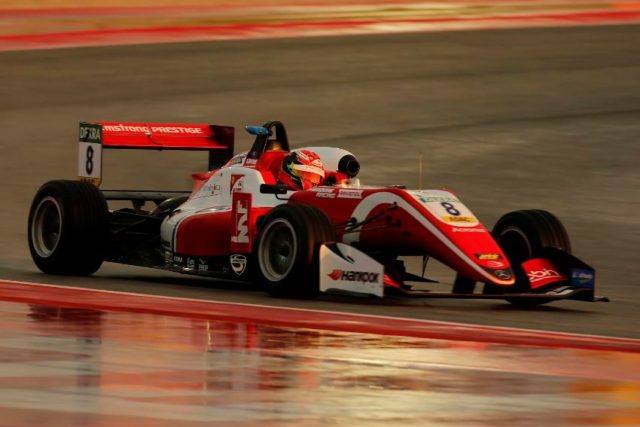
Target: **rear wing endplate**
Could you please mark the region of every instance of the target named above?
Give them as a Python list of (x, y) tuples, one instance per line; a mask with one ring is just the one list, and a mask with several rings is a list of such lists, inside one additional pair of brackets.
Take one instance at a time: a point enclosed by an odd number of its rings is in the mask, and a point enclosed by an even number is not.
[(222, 166), (233, 156), (234, 144), (234, 127), (200, 124), (169, 124), (147, 123), (130, 123), (110, 122), (94, 123), (80, 122), (79, 130), (78, 178), (82, 181), (87, 181), (99, 187), (102, 180), (102, 149), (136, 149), (209, 151), (208, 170), (216, 169)]

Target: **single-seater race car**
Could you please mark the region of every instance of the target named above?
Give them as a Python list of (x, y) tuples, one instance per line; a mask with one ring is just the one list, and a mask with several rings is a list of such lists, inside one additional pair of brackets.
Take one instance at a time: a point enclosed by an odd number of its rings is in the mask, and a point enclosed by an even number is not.
[[(523, 210), (506, 213), (489, 232), (453, 192), (442, 189), (409, 190), (402, 186), (378, 187), (361, 186), (357, 177), (361, 165), (353, 154), (340, 148), (314, 147), (291, 151), (284, 124), (274, 121), (246, 129), (256, 138), (250, 150), (233, 156), (234, 128), (224, 126), (135, 123), (80, 123), (78, 173), (79, 180), (56, 180), (45, 183), (38, 191), (31, 206), (28, 224), (28, 243), (35, 264), (46, 274), (91, 275), (106, 261), (245, 282), (259, 282), (274, 296), (313, 297), (321, 293), (431, 297), (504, 299), (515, 304), (534, 305), (560, 299), (603, 301), (607, 298), (594, 295), (595, 270), (571, 254), (570, 241), (563, 225), (553, 214), (543, 210)], [(103, 151), (113, 149), (200, 150), (209, 151), (209, 171), (193, 175), (193, 189), (185, 192), (130, 190), (100, 190)], [(432, 283), (431, 287), (443, 286), (425, 277), (425, 269), (431, 257), (450, 267), (458, 274), (450, 290), (416, 290), (416, 283)], [(282, 172), (293, 167), (301, 177), (308, 171), (317, 171), (317, 165), (324, 169), (316, 182), (296, 188), (282, 182)], [(422, 257), (422, 273), (407, 272), (403, 259), (408, 256)], [(312, 166), (291, 165), (293, 155), (318, 157)], [(130, 200), (133, 207), (110, 210), (106, 201)], [(144, 209), (149, 202), (155, 203), (152, 209)]]

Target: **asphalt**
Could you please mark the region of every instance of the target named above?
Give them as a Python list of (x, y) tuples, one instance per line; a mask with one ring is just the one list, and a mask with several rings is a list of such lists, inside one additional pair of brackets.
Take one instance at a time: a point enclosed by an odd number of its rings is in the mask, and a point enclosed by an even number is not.
[[(290, 306), (639, 338), (640, 226), (640, 26), (611, 26), (556, 29), (532, 29), (194, 43), (0, 53), (0, 129), (2, 200), (0, 215), (0, 278), (270, 305)], [(47, 276), (38, 272), (29, 257), (26, 240), (26, 221), (31, 200), (39, 185), (52, 178), (75, 178), (78, 120), (198, 122), (238, 126), (237, 150), (246, 149), (252, 140), (239, 129), (247, 123), (258, 124), (271, 118), (286, 122), (293, 145), (338, 145), (354, 152), (362, 162), (361, 181), (366, 184), (404, 184), (418, 186), (418, 153), (424, 158), (424, 186), (452, 188), (489, 228), (504, 213), (516, 209), (539, 208), (549, 210), (562, 219), (571, 236), (574, 253), (596, 267), (600, 293), (609, 296), (613, 302), (594, 304), (566, 301), (525, 311), (500, 302), (483, 301), (322, 299), (315, 301), (277, 300), (264, 295), (262, 291), (138, 268), (107, 265), (89, 279)], [(189, 173), (203, 169), (205, 158), (170, 154), (136, 155), (119, 151), (105, 160), (106, 188), (182, 189), (189, 186)], [(433, 275), (446, 281), (448, 274), (437, 268)]]

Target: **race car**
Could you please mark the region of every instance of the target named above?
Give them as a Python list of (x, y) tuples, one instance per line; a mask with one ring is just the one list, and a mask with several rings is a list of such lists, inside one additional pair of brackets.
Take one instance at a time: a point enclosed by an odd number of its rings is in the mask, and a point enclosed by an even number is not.
[[(78, 180), (56, 180), (45, 183), (36, 193), (29, 213), (28, 238), (31, 255), (39, 269), (48, 274), (92, 275), (104, 261), (148, 267), (227, 280), (260, 283), (270, 294), (280, 297), (314, 297), (323, 292), (360, 295), (503, 299), (518, 305), (534, 305), (561, 299), (607, 301), (594, 293), (596, 270), (571, 254), (570, 240), (559, 218), (544, 210), (523, 210), (506, 213), (489, 232), (453, 192), (445, 189), (408, 189), (403, 186), (378, 187), (362, 186), (357, 177), (361, 166), (353, 153), (335, 147), (308, 147), (291, 151), (284, 124), (276, 121), (245, 128), (255, 139), (250, 151), (233, 155), (235, 132), (232, 127), (212, 125), (136, 123), (80, 123), (79, 134)], [(193, 174), (192, 191), (101, 190), (103, 151), (114, 149), (203, 150), (210, 153), (207, 172)], [(457, 277), (448, 290), (431, 289), (445, 286), (425, 277), (429, 258), (437, 260), (454, 270)], [(295, 179), (316, 173), (320, 178), (304, 185), (281, 178), (287, 169)], [(405, 259), (412, 256), (422, 257), (422, 271), (411, 273), (405, 267)], [(107, 201), (130, 200), (133, 207), (110, 210)], [(306, 167), (291, 163), (302, 156), (310, 162)]]

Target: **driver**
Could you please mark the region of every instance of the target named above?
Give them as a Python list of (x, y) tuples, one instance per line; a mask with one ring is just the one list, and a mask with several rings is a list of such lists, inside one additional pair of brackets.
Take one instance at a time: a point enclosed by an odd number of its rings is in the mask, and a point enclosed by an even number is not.
[(325, 178), (325, 170), (318, 154), (309, 150), (293, 150), (284, 159), (280, 170), (278, 174), (278, 181), (292, 190), (306, 190), (314, 187), (320, 184)]

